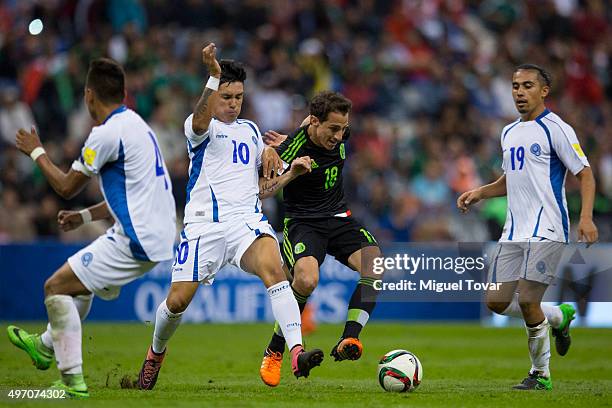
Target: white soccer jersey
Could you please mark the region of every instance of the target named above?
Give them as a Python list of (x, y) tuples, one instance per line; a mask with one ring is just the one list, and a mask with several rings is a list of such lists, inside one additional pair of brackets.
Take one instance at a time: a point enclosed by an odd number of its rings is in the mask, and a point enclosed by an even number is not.
[(185, 120), (184, 129), (188, 142), (188, 150), (190, 159), (189, 176), (184, 222), (227, 222), (237, 215), (261, 212), (261, 204), (259, 199), (258, 170), (261, 164), (261, 158), (264, 147), (263, 139), (256, 125), (251, 121), (239, 119), (231, 123), (225, 123), (213, 118), (205, 134), (197, 135), (192, 129), (193, 114)]
[(129, 237), (129, 247), (135, 259), (145, 261), (161, 261), (173, 258), (173, 248), (176, 231), (176, 215), (171, 183), (154, 133), (146, 123), (138, 114), (122, 105), (110, 114), (102, 124), (93, 128), (84, 145), (80, 159), (73, 163), (72, 168), (89, 176), (98, 175), (102, 192), (115, 221), (115, 231)]
[(565, 194), (565, 181), (567, 170), (577, 175), (589, 163), (581, 148), (573, 128), (561, 120), (558, 116), (547, 109), (534, 120), (525, 122), (518, 120), (504, 127), (501, 137), (503, 156), (503, 167), (506, 178), (508, 208), (506, 221), (500, 241), (524, 241), (535, 236), (559, 242), (568, 242), (569, 228), (569, 219)]

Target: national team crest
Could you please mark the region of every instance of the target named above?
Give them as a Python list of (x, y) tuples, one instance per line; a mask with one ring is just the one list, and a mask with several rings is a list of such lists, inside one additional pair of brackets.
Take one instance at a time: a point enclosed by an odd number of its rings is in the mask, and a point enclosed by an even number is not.
[(535, 155), (536, 156), (540, 156), (541, 154), (541, 146), (537, 143), (535, 143), (531, 145), (530, 149), (531, 153)]
[(296, 244), (294, 248), (294, 252), (295, 254), (299, 254), (303, 252), (306, 248), (305, 244), (301, 242), (300, 242)]
[(86, 267), (90, 264), (93, 259), (93, 254), (90, 252), (85, 252), (81, 257), (82, 264)]
[(536, 265), (536, 270), (541, 273), (544, 273), (546, 270), (546, 265), (544, 261), (539, 261)]

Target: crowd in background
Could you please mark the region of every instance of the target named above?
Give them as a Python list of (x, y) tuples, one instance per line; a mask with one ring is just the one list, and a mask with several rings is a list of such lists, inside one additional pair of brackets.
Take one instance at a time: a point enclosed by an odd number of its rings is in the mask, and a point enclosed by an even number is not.
[[(539, 64), (553, 73), (553, 86), (546, 105), (574, 127), (598, 181), (594, 215), (603, 241), (612, 238), (612, 13), (605, 0), (388, 0), (174, 0), (5, 0), (0, 6), (0, 243), (50, 239), (86, 241), (98, 235), (107, 226), (97, 222), (70, 234), (59, 232), (55, 218), (59, 209), (89, 206), (102, 200), (95, 180), (76, 198), (66, 202), (54, 194), (31, 159), (14, 149), (16, 129), (36, 126), (51, 159), (67, 171), (92, 127), (82, 96), (89, 60), (103, 56), (113, 57), (126, 68), (128, 94), (126, 104), (146, 119), (157, 135), (170, 173), (181, 222), (189, 164), (182, 125), (201, 93), (207, 77), (201, 58), (201, 48), (210, 41), (217, 43), (218, 57), (239, 60), (247, 66), (246, 98), (241, 116), (255, 121), (261, 130), (293, 131), (307, 114), (307, 100), (319, 91), (329, 89), (341, 92), (353, 101), (345, 174), (345, 189), (351, 209), (381, 241), (438, 240), (478, 241), (498, 238), (507, 213), (505, 198), (489, 200), (464, 217), (454, 208), (458, 194), (501, 176), (500, 130), (518, 117), (511, 95), (511, 78), (515, 66), (527, 62)], [(578, 182), (569, 174), (566, 185), (571, 220), (575, 222), (580, 206)], [(278, 197), (264, 202), (264, 208), (276, 228), (282, 227), (282, 200)], [(30, 21), (39, 18), (44, 25), (41, 34), (30, 34)]]

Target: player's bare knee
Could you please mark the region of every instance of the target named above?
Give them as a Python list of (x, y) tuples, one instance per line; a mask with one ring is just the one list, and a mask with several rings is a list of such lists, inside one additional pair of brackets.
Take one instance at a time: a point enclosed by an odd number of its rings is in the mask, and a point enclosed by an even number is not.
[(292, 284), (295, 290), (302, 295), (308, 296), (314, 291), (318, 284), (318, 273), (305, 273), (296, 273)]
[(280, 264), (280, 263), (273, 259), (266, 258), (259, 263), (258, 267), (257, 274), (262, 280), (265, 284), (272, 285), (287, 280), (287, 277)]
[(519, 298), (519, 305), (522, 312), (524, 316), (529, 315), (541, 309), (540, 302), (535, 303), (531, 301), (527, 301), (523, 300), (522, 302)]
[(318, 270), (318, 263), (314, 257), (307, 257), (299, 259), (294, 268), (293, 286), (301, 295), (310, 295), (314, 290), (318, 284), (319, 277)]
[(486, 304), (488, 309), (493, 312), (497, 314), (503, 314), (504, 311), (508, 308), (509, 304), (509, 302), (498, 301), (494, 300), (487, 300)]
[(166, 305), (172, 313), (182, 313), (186, 310), (189, 303), (186, 299), (176, 295), (174, 296), (169, 296), (166, 300)]
[(166, 300), (166, 305), (169, 311), (173, 313), (182, 313), (186, 310), (190, 303), (190, 299), (186, 296), (181, 295), (179, 292), (170, 292)]
[(51, 276), (45, 281), (44, 286), (44, 290), (45, 296), (49, 296), (54, 295), (61, 294), (59, 289), (60, 289), (59, 281), (58, 280), (55, 276)]

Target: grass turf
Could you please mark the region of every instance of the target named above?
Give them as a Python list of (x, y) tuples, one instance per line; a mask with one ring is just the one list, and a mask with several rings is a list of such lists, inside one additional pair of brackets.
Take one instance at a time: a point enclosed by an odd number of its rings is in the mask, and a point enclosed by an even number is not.
[[(612, 329), (572, 329), (573, 345), (567, 356), (559, 358), (553, 347), (551, 365), (554, 389), (550, 392), (533, 392), (515, 391), (510, 388), (525, 376), (530, 366), (524, 329), (518, 328), (485, 328), (471, 324), (369, 324), (362, 335), (364, 354), (359, 361), (335, 363), (328, 355), (342, 328), (338, 325), (322, 325), (317, 332), (306, 338), (307, 347), (321, 347), (327, 355), (322, 366), (313, 370), (309, 379), (296, 380), (290, 373), (289, 353), (285, 354), (282, 383), (276, 388), (268, 388), (259, 380), (258, 370), (263, 350), (271, 333), (271, 325), (253, 324), (234, 325), (186, 324), (180, 327), (168, 347), (168, 353), (155, 390), (151, 392), (119, 389), (120, 378), (127, 373), (136, 376), (150, 342), (152, 327), (141, 324), (107, 323), (85, 323), (83, 331), (84, 369), (91, 396), (87, 402), (63, 401), (54, 402), (104, 407), (109, 406), (266, 406), (284, 407), (307, 406), (397, 406), (440, 407), (541, 406), (554, 403), (564, 407), (583, 406), (612, 406)], [(49, 401), (12, 401), (6, 397), (9, 389), (44, 388), (59, 377), (55, 366), (44, 372), (35, 369), (24, 352), (14, 347), (5, 336), (6, 324), (2, 324), (0, 343), (0, 406), (49, 405)], [(376, 370), (378, 357), (395, 348), (407, 348), (420, 358), (424, 371), (423, 382), (415, 392), (404, 394), (384, 393), (377, 381)], [(44, 325), (28, 323), (20, 327), (32, 332), (43, 329)]]

